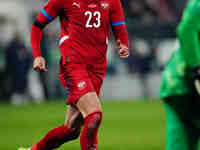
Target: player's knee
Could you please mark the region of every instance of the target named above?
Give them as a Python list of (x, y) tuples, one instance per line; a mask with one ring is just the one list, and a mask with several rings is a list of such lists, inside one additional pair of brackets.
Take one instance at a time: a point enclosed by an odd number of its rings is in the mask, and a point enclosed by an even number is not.
[(71, 128), (69, 135), (70, 134), (69, 138), (70, 137), (69, 141), (70, 140), (75, 140), (80, 136), (81, 128), (79, 127), (75, 127), (77, 128)]
[(92, 113), (90, 116), (90, 118), (88, 122), (88, 127), (86, 128), (88, 128), (87, 132), (88, 130), (88, 135), (92, 135), (99, 127), (101, 123), (102, 119), (102, 112), (95, 112), (97, 113)]
[(51, 147), (53, 149), (60, 147), (61, 145), (69, 141), (70, 141), (74, 140), (78, 138), (80, 134), (81, 128), (72, 128), (68, 129), (66, 126), (66, 130), (62, 131), (64, 132), (63, 136), (57, 137), (54, 141), (50, 142), (52, 144)]
[(49, 135), (49, 146), (52, 150), (53, 149), (60, 147), (63, 144), (69, 141), (71, 141), (77, 139), (79, 137), (81, 129), (80, 127), (74, 128), (69, 128), (66, 126), (62, 126), (62, 130), (57, 130), (57, 133), (54, 133), (52, 132), (53, 135), (58, 135), (56, 136), (52, 136), (51, 139)]

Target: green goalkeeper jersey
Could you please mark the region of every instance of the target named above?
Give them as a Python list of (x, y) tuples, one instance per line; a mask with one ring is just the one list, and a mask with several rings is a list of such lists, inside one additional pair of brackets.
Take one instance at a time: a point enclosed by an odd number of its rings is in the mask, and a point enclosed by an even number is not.
[(186, 94), (191, 91), (190, 90), (192, 85), (193, 85), (191, 79), (191, 73), (189, 70), (194, 67), (200, 64), (200, 42), (199, 38), (200, 26), (200, 0), (189, 0), (187, 5), (184, 11), (182, 19), (177, 29), (177, 33), (180, 47), (176, 49), (168, 64), (166, 65), (165, 69), (162, 74), (162, 81), (161, 85), (160, 94), (161, 98), (164, 98), (173, 95), (181, 95)]

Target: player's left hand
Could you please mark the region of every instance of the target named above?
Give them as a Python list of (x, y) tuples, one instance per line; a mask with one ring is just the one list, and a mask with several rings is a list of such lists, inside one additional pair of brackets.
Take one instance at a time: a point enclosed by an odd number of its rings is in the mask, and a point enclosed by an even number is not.
[(123, 43), (119, 40), (118, 39), (116, 43), (116, 47), (117, 47), (120, 58), (124, 59), (128, 58), (130, 54), (129, 49), (126, 45), (122, 44)]
[(40, 56), (39, 56), (35, 58), (33, 64), (33, 69), (40, 72), (47, 72), (48, 70), (46, 68), (46, 63), (44, 58)]

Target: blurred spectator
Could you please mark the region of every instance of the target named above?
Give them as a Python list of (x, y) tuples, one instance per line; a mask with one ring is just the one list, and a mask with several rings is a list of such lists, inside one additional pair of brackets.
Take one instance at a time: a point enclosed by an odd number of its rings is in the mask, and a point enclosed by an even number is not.
[[(47, 37), (48, 37), (46, 34), (46, 32), (43, 32), (43, 37), (44, 37), (41, 42), (41, 51), (42, 55), (45, 59), (47, 64), (48, 64), (48, 67), (50, 67), (50, 62), (48, 52), (48, 41)], [(50, 96), (48, 88), (48, 78), (47, 73), (43, 72), (39, 72), (39, 76), (40, 80), (43, 90), (45, 98), (45, 99), (49, 99)]]
[(140, 39), (136, 39), (131, 41), (131, 54), (127, 61), (129, 73), (134, 74), (138, 74), (139, 76), (138, 80), (139, 78), (142, 88), (142, 93), (143, 97), (149, 97), (149, 93), (147, 84), (148, 76), (153, 70), (152, 69), (152, 65), (154, 61), (154, 51), (153, 47), (152, 47), (145, 41)]
[(146, 4), (150, 7), (151, 7), (152, 10), (155, 11), (155, 12), (157, 16), (158, 21), (161, 22), (165, 23), (172, 22), (176, 21), (177, 15), (176, 17), (174, 13), (172, 13), (172, 9), (171, 9), (169, 4), (169, 0), (146, 0)]
[[(4, 102), (2, 100), (7, 100), (9, 97), (9, 85), (7, 83), (7, 75), (5, 71), (5, 62), (4, 49), (1, 45), (1, 42), (0, 44), (0, 102)], [(4, 101), (6, 102), (8, 101)]]
[[(6, 100), (7, 99), (9, 95), (7, 91), (6, 77), (5, 68), (5, 60), (4, 49), (2, 41), (3, 36), (0, 36), (0, 102), (2, 102), (2, 100)], [(6, 22), (6, 18), (4, 16), (0, 16), (0, 31), (1, 29), (0, 33), (2, 30), (2, 26), (4, 26)]]
[(143, 0), (145, 1), (137, 0), (130, 0), (128, 6), (128, 13), (130, 18), (143, 24), (147, 24), (158, 23), (158, 22), (163, 23), (173, 22), (176, 21), (176, 17), (171, 11), (169, 3), (168, 5), (168, 0)]
[(128, 16), (133, 20), (137, 22), (140, 22), (142, 24), (150, 24), (148, 23), (152, 24), (154, 21), (156, 14), (147, 4), (145, 1), (137, 0), (130, 0), (128, 6)]
[(180, 20), (183, 10), (184, 9), (186, 4), (188, 0), (167, 0), (169, 5), (170, 5), (171, 10), (173, 11), (176, 16), (177, 16), (178, 20)]
[(30, 66), (32, 60), (28, 51), (18, 33), (16, 33), (14, 37), (7, 47), (5, 52), (6, 58), (6, 71), (10, 80), (11, 90), (10, 88), (11, 102), (13, 104), (22, 104), (27, 97), (26, 93), (28, 81), (28, 74)]
[[(111, 76), (116, 75), (117, 72), (116, 67), (116, 59), (117, 51), (115, 45), (112, 43), (116, 43), (113, 41), (115, 40), (109, 40), (108, 44), (107, 57), (107, 75)], [(111, 38), (113, 39), (113, 37)]]

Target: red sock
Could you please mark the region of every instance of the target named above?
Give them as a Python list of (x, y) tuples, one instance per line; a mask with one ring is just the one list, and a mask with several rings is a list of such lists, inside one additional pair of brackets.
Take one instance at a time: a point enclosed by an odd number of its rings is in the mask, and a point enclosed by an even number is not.
[(51, 130), (36, 144), (30, 149), (33, 150), (51, 150), (55, 148), (57, 148), (61, 145), (68, 141), (73, 140), (77, 138), (78, 138), (79, 134), (80, 134), (80, 130), (74, 130), (70, 129), (65, 126), (60, 126)]
[(80, 139), (81, 149), (84, 150), (97, 150), (98, 146), (97, 147), (98, 142), (97, 138), (98, 134), (96, 133), (98, 133), (98, 129), (102, 120), (102, 112), (95, 112), (91, 114), (86, 117), (85, 120), (84, 126)]

